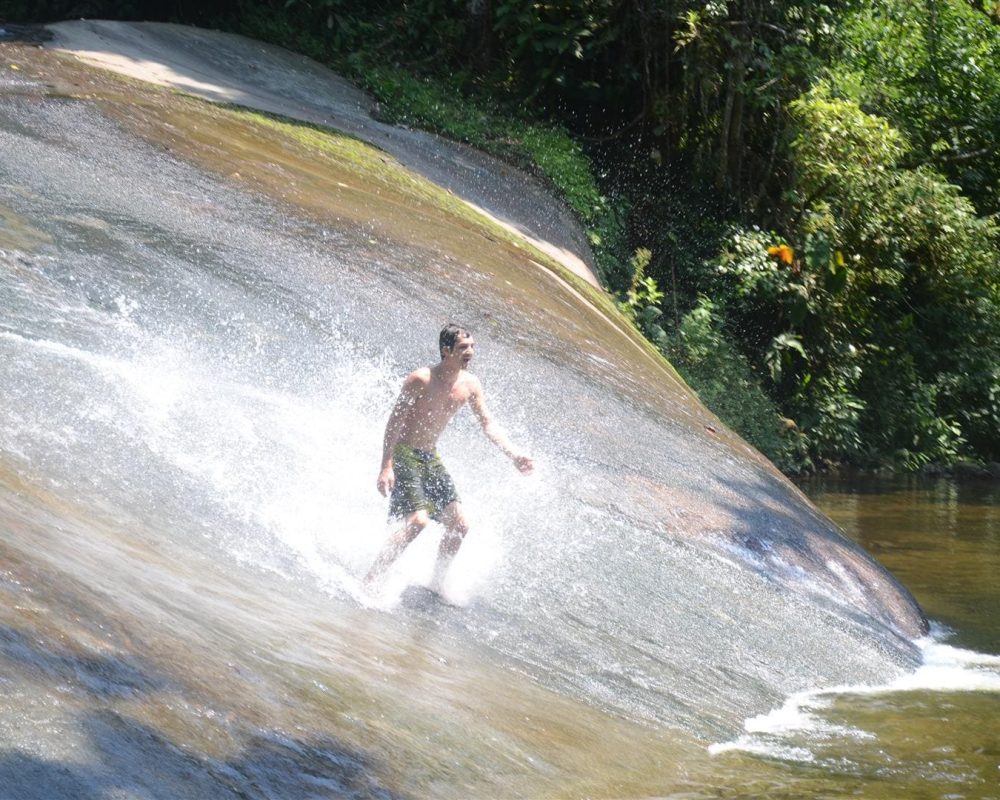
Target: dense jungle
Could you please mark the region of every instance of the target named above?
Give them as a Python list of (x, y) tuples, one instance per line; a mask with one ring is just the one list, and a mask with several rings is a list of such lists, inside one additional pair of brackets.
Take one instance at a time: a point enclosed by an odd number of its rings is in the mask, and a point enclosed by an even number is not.
[(1000, 263), (998, 255), (1000, 88), (1000, 4), (962, 0), (878, 0), (874, 2), (626, 0), (211, 0), (196, 4), (179, 0), (13, 0), (0, 4), (3, 22), (33, 23), (83, 17), (172, 21), (219, 28), (285, 46), (331, 66), (374, 94), (384, 119), (437, 132), (528, 168), (561, 195), (588, 232), (602, 283), (646, 336), (666, 355), (710, 408), (786, 472), (809, 472), (844, 466), (908, 471), (989, 470), (1000, 460)]

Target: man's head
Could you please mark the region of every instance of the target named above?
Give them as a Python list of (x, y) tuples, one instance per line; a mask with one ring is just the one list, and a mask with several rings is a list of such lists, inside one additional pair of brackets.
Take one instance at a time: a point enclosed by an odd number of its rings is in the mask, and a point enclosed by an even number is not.
[(442, 361), (452, 358), (459, 358), (464, 368), (472, 359), (474, 342), (471, 333), (466, 329), (453, 323), (448, 323), (441, 331), (439, 337), (439, 350)]

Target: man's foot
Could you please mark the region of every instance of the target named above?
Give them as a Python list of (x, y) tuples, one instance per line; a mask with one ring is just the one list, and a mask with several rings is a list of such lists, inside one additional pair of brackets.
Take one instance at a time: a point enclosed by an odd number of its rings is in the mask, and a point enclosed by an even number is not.
[(452, 562), (453, 557), (447, 556), (442, 557), (440, 555), (436, 563), (433, 576), (429, 584), (426, 588), (438, 595), (442, 595), (445, 581), (447, 574)]
[(459, 608), (458, 604), (447, 595), (428, 586), (412, 585), (404, 590), (400, 598), (402, 604), (412, 609), (429, 610), (435, 607), (445, 606), (451, 608)]

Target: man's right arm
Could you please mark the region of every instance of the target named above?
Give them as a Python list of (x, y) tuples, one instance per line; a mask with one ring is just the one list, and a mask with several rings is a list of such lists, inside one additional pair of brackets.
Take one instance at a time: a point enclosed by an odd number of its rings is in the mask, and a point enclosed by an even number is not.
[(383, 438), (383, 450), (380, 470), (377, 482), (377, 489), (383, 496), (387, 496), (392, 490), (395, 483), (395, 477), (393, 467), (393, 450), (404, 434), (408, 417), (419, 391), (421, 383), (419, 371), (415, 371), (406, 378), (388, 419)]

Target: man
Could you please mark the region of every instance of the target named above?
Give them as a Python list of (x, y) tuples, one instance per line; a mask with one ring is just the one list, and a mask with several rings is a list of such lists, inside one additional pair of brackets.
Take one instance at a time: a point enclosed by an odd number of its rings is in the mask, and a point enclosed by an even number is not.
[(534, 466), (532, 459), (515, 448), (489, 413), (480, 381), (467, 370), (474, 354), (474, 341), (468, 330), (449, 323), (439, 334), (440, 363), (413, 372), (406, 378), (386, 425), (381, 466), (377, 481), (378, 491), (384, 496), (391, 495), (389, 518), (403, 518), (403, 525), (387, 541), (365, 578), (366, 585), (373, 585), (432, 519), (441, 523), (446, 528), (439, 549), (433, 589), (439, 591), (448, 567), (459, 549), (468, 529), (454, 484), (435, 450), (438, 437), (459, 409), (468, 402), (487, 437), (505, 453), (522, 473), (530, 474)]

